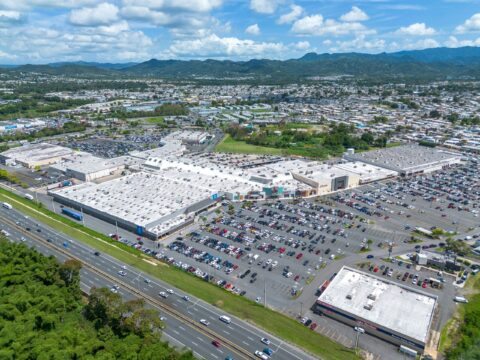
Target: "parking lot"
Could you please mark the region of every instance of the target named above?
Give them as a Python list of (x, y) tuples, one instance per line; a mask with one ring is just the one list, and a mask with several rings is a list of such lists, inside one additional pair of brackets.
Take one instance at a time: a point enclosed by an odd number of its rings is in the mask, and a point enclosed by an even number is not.
[[(470, 162), (465, 165), (443, 170), (432, 174), (372, 183), (350, 190), (312, 199), (272, 200), (265, 202), (248, 201), (241, 203), (223, 202), (218, 209), (203, 216), (187, 231), (183, 231), (158, 244), (124, 234), (123, 241), (147, 253), (214, 283), (238, 295), (250, 298), (293, 317), (309, 317), (315, 325), (315, 330), (349, 346), (352, 345), (351, 329), (335, 321), (312, 313), (309, 308), (315, 302), (318, 288), (344, 265), (361, 266), (364, 271), (439, 295), (438, 320), (435, 324), (435, 331), (439, 329), (451, 315), (455, 305), (452, 300), (455, 294), (454, 280), (447, 277), (442, 289), (432, 288), (431, 278), (437, 278), (437, 273), (423, 268), (407, 267), (407, 262), (393, 264), (386, 261), (390, 250), (393, 257), (415, 252), (415, 247), (429, 248), (433, 251), (445, 240), (430, 238), (415, 232), (415, 228), (433, 229), (438, 228), (453, 234), (455, 238), (464, 239), (479, 232), (476, 228), (478, 220), (477, 204), (480, 194), (475, 174), (480, 170), (477, 162)], [(395, 351), (395, 347), (371, 336), (365, 336), (360, 345), (384, 359), (389, 352)], [(113, 229), (112, 225), (106, 225), (105, 229)]]
[[(223, 203), (220, 214), (212, 213), (202, 225), (188, 236), (173, 240), (161, 253), (165, 258), (189, 271), (208, 275), (216, 284), (236, 293), (249, 297), (292, 316), (311, 316), (319, 331), (348, 344), (352, 336), (345, 334), (345, 327), (310, 313), (309, 308), (316, 298), (315, 294), (320, 285), (343, 265), (362, 266), (362, 270), (439, 295), (439, 305), (434, 330), (439, 330), (454, 311), (455, 278), (443, 274), (442, 289), (437, 288), (438, 272), (412, 265), (405, 261), (393, 263), (386, 261), (391, 249), (392, 257), (415, 252), (415, 248), (435, 248), (442, 244), (442, 239), (433, 239), (416, 232), (416, 228), (433, 229), (438, 228), (461, 239), (476, 227), (478, 215), (476, 205), (479, 195), (473, 173), (479, 170), (476, 162), (430, 174), (368, 184), (358, 188), (314, 199), (300, 199), (285, 201)], [(373, 339), (364, 347), (386, 353), (395, 348), (385, 343), (381, 346)]]

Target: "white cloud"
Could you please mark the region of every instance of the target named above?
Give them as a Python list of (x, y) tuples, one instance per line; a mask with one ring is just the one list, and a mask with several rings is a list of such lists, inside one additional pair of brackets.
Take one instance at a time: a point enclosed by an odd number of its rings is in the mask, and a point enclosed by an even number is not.
[(351, 10), (340, 17), (340, 20), (347, 22), (356, 22), (365, 21), (369, 19), (368, 15), (363, 11), (359, 8), (355, 6), (353, 6)]
[[(141, 31), (133, 31), (128, 28), (128, 24), (121, 22), (108, 26), (72, 28), (76, 31), (60, 30), (54, 30), (42, 27), (12, 27), (0, 32), (0, 50), (6, 53), (15, 54), (21, 63), (31, 62), (42, 63), (54, 61), (69, 61), (81, 58), (96, 61), (114, 61), (132, 60), (132, 50), (136, 53), (135, 60), (144, 60), (150, 57), (155, 45), (150, 38)], [(4, 40), (15, 38), (14, 42)]]
[(294, 45), (297, 50), (304, 51), (308, 50), (310, 47), (310, 43), (307, 41), (300, 41), (294, 44)]
[(14, 60), (18, 57), (15, 55), (13, 55), (0, 50), (0, 59), (10, 60)]
[(248, 39), (240, 39), (233, 37), (220, 37), (215, 34), (212, 34), (204, 38), (191, 40), (178, 41), (174, 41), (169, 50), (172, 56), (187, 57), (219, 57), (221, 58), (234, 56), (239, 57), (249, 58), (278, 55), (286, 51), (286, 47), (282, 43), (258, 42)]
[(329, 49), (334, 52), (357, 51), (368, 51), (366, 52), (379, 51), (384, 50), (386, 45), (385, 41), (382, 39), (366, 40), (365, 36), (361, 35), (352, 40), (344, 41), (336, 41), (335, 46)]
[(24, 17), (20, 12), (12, 10), (0, 10), (0, 27), (5, 26), (10, 26), (14, 24), (22, 23), (24, 19)]
[(71, 12), (69, 18), (69, 20), (73, 25), (88, 26), (109, 25), (118, 20), (119, 9), (113, 4), (103, 2), (92, 8), (86, 8), (76, 9)]
[(257, 23), (252, 25), (248, 26), (245, 31), (247, 34), (256, 36), (260, 35), (260, 28)]
[(454, 36), (450, 36), (445, 42), (445, 46), (454, 48), (458, 47), (469, 46), (480, 46), (480, 38), (470, 40), (468, 39), (460, 40), (458, 39)]
[(323, 16), (319, 14), (307, 16), (294, 22), (291, 31), (298, 35), (308, 35), (319, 36), (328, 35), (339, 36), (351, 34), (360, 35), (372, 34), (376, 32), (370, 29), (358, 22), (341, 22), (331, 19), (324, 20)]
[(460, 34), (468, 32), (473, 32), (480, 31), (480, 13), (476, 13), (471, 17), (464, 22), (463, 24), (456, 27), (455, 32)]
[(433, 28), (429, 27), (427, 27), (425, 23), (415, 23), (408, 26), (399, 28), (395, 33), (399, 35), (418, 36), (428, 36), (435, 35), (437, 31)]
[(278, 19), (277, 23), (280, 24), (287, 24), (292, 22), (296, 20), (301, 16), (303, 15), (304, 11), (304, 10), (301, 6), (294, 4), (293, 3), (290, 7), (291, 11), (290, 12), (283, 15)]
[(273, 14), (276, 10), (280, 2), (280, 0), (250, 0), (250, 8), (256, 12), (260, 13), (269, 14)]
[(41, 7), (58, 8), (75, 8), (85, 6), (93, 5), (99, 2), (96, 0), (34, 0), (2, 0), (0, 3), (0, 9), (18, 10), (22, 11), (31, 9), (33, 7), (37, 6)]
[(157, 10), (178, 10), (190, 12), (209, 12), (214, 9), (222, 5), (222, 0), (155, 0), (123, 0), (123, 4), (126, 6), (137, 6), (146, 7), (150, 9)]
[(424, 49), (431, 48), (439, 47), (440, 45), (435, 39), (427, 38), (426, 39), (422, 39), (417, 41), (413, 43), (408, 43), (403, 46), (403, 49), (412, 50)]

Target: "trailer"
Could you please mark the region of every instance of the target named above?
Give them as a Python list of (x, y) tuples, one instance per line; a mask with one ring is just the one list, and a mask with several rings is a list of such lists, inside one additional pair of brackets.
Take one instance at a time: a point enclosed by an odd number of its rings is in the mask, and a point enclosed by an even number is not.
[(79, 221), (82, 221), (83, 219), (83, 214), (81, 213), (79, 213), (71, 209), (67, 208), (62, 208), (62, 213)]

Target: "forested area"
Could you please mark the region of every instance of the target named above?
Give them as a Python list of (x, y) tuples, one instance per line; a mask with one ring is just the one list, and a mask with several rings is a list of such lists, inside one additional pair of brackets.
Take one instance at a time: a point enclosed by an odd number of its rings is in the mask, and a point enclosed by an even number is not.
[(0, 359), (130, 359), (146, 359), (191, 360), (194, 356), (189, 352), (181, 353), (173, 349), (160, 339), (163, 326), (156, 311), (145, 308), (142, 300), (122, 301), (121, 296), (106, 289), (93, 289), (87, 302), (81, 295), (79, 272), (82, 264), (70, 259), (63, 264), (58, 263), (54, 257), (46, 257), (22, 244), (14, 244), (0, 238)]
[(0, 106), (0, 120), (14, 119), (22, 117), (36, 117), (46, 115), (54, 111), (62, 110), (80, 106), (92, 102), (90, 100), (61, 99), (54, 97), (44, 97), (40, 95), (27, 96), (21, 97), (21, 101)]
[(264, 128), (254, 129), (242, 126), (232, 126), (227, 129), (232, 138), (238, 141), (244, 141), (249, 144), (267, 147), (285, 149), (286, 155), (296, 155), (322, 159), (331, 156), (337, 156), (342, 154), (348, 148), (353, 148), (357, 150), (367, 150), (373, 147), (386, 147), (388, 139), (386, 136), (375, 137), (370, 133), (365, 133), (360, 136), (355, 135), (356, 129), (352, 126), (348, 126), (344, 124), (335, 125), (331, 125), (327, 131), (318, 131), (314, 129), (307, 128), (293, 128), (287, 124), (278, 126), (268, 126)]

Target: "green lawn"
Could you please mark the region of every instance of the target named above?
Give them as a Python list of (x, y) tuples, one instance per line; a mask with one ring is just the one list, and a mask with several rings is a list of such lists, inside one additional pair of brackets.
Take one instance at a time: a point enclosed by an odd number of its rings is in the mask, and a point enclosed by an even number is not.
[(106, 236), (62, 216), (55, 214), (44, 208), (38, 208), (30, 201), (1, 188), (0, 191), (0, 201), (6, 201), (12, 204), (15, 208), (32, 217), (71, 237), (83, 242), (103, 252), (108, 253), (126, 264), (136, 267), (147, 273), (230, 313), (256, 325), (277, 336), (326, 360), (343, 360), (358, 359), (354, 352), (317, 333), (310, 330), (291, 318), (274, 311), (267, 309), (253, 301), (236, 295), (187, 273), (159, 262), (154, 266), (151, 258), (136, 250), (121, 243), (112, 240)]
[(145, 119), (146, 122), (152, 124), (160, 124), (164, 123), (164, 117), (162, 116), (158, 116), (156, 117), (152, 117)]
[(232, 138), (228, 133), (223, 140), (216, 146), (215, 151), (219, 152), (232, 153), (256, 154), (269, 155), (283, 155), (282, 149), (267, 147), (257, 146), (249, 144), (243, 141), (237, 141)]

